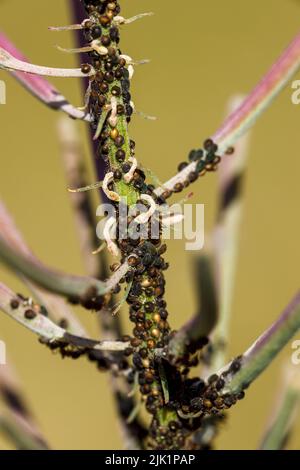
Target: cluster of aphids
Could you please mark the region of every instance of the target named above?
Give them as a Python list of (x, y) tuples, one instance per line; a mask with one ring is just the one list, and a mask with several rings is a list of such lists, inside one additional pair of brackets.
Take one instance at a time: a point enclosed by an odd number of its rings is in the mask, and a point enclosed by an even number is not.
[[(154, 350), (165, 346), (169, 336), (170, 330), (167, 320), (168, 314), (164, 299), (165, 283), (163, 272), (169, 266), (162, 257), (166, 249), (160, 239), (131, 238), (129, 233), (128, 238), (117, 241), (121, 252), (121, 262), (127, 258), (129, 265), (133, 268), (122, 281), (132, 284), (127, 300), (130, 306), (130, 320), (134, 323), (133, 336), (130, 340), (131, 345), (125, 353), (132, 356), (134, 370), (137, 374), (141, 393), (145, 400), (148, 411), (154, 414), (157, 408), (163, 405), (163, 400), (161, 387), (154, 358)], [(124, 116), (129, 123), (133, 110), (131, 105), (130, 86), (130, 77), (126, 61), (117, 46), (119, 39), (118, 29), (113, 23), (114, 17), (119, 14), (120, 8), (117, 1), (84, 1), (90, 20), (85, 22), (85, 39), (89, 43), (95, 39), (99, 40), (107, 54), (99, 55), (97, 51), (90, 52), (91, 63), (97, 73), (91, 83), (91, 93), (89, 107), (95, 119), (95, 129), (106, 105), (110, 105), (112, 97), (117, 98), (116, 117), (115, 123), (110, 120), (103, 126), (100, 136), (100, 153), (103, 158), (114, 162), (113, 173), (113, 179), (108, 186), (108, 190), (113, 190), (113, 185), (131, 171), (132, 166), (128, 160), (134, 156), (135, 146), (133, 140), (129, 142), (130, 156), (126, 152), (126, 137), (118, 127), (118, 117)], [(129, 182), (138, 193), (151, 196), (157, 204), (163, 203), (158, 196), (154, 196), (154, 186), (146, 184), (144, 172), (136, 168)], [(83, 71), (90, 72), (90, 65), (82, 65)], [(131, 374), (127, 379), (131, 382), (135, 379)], [(120, 286), (116, 286), (115, 292), (120, 291)]]
[(232, 361), (228, 369), (219, 375), (215, 374), (211, 375), (206, 381), (199, 379), (187, 379), (184, 384), (184, 388), (180, 402), (175, 406), (180, 407), (182, 417), (183, 415), (193, 415), (202, 417), (206, 414), (217, 414), (222, 410), (228, 409), (244, 396), (244, 391), (236, 395), (225, 393), (223, 390), (229, 375), (231, 379), (240, 369), (242, 362), (242, 358), (241, 355)]
[[(203, 144), (203, 149), (195, 150), (191, 151), (188, 158), (190, 162), (196, 162), (196, 166), (195, 171), (198, 175), (202, 176), (208, 171), (216, 171), (221, 160), (221, 157), (217, 155), (218, 145), (214, 143), (212, 139), (206, 139)], [(185, 163), (181, 164), (185, 166)], [(194, 174), (191, 178), (193, 179)]]
[[(132, 360), (134, 366), (134, 370), (138, 372), (138, 382), (140, 387), (140, 391), (146, 402), (146, 408), (151, 414), (155, 414), (157, 407), (163, 406), (163, 398), (154, 351), (157, 349), (161, 349), (168, 343), (170, 332), (170, 328), (167, 320), (168, 316), (167, 306), (163, 297), (165, 290), (165, 280), (162, 272), (167, 266), (161, 256), (165, 249), (165, 245), (157, 247), (148, 241), (144, 241), (135, 251), (138, 256), (129, 255), (129, 263), (133, 262), (136, 268), (136, 272), (132, 281), (132, 286), (127, 301), (130, 307), (129, 312), (130, 321), (134, 323), (133, 336), (130, 340), (131, 347), (126, 352), (127, 356), (133, 354)], [(129, 380), (133, 380), (132, 376)]]
[[(240, 369), (242, 364), (242, 357), (240, 356), (233, 360), (228, 369), (219, 375), (213, 374), (205, 381), (199, 378), (187, 378), (181, 381), (178, 373), (169, 378), (170, 382), (170, 400), (168, 404), (169, 410), (174, 410), (177, 415), (176, 420), (170, 420), (167, 425), (162, 426), (158, 419), (153, 419), (150, 430), (150, 441), (149, 446), (153, 446), (157, 449), (176, 449), (181, 448), (185, 445), (186, 441), (194, 431), (199, 429), (203, 423), (203, 418), (208, 416), (213, 417), (222, 417), (224, 412), (232, 406), (239, 400), (244, 399), (244, 392), (242, 391), (237, 394), (226, 393), (224, 390), (227, 380), (232, 378)], [(176, 379), (176, 383), (172, 383), (172, 379)]]
[[(85, 40), (90, 44), (97, 40), (98, 46), (92, 51), (88, 53), (91, 64), (82, 64), (82, 72), (88, 74), (93, 66), (95, 73), (90, 81), (90, 85), (89, 108), (93, 117), (93, 121), (92, 125), (95, 131), (106, 108), (111, 106), (111, 97), (117, 98), (116, 113), (117, 116), (125, 116), (128, 123), (134, 110), (131, 105), (130, 85), (128, 63), (118, 48), (119, 38), (119, 31), (113, 20), (120, 12), (120, 7), (117, 1), (113, 1), (93, 2), (92, 0), (83, 2), (90, 18), (84, 22), (84, 32)], [(124, 137), (117, 129), (117, 126), (108, 126), (104, 125), (100, 136), (99, 155), (107, 161), (110, 150), (110, 140), (114, 141), (115, 149), (115, 157), (118, 162), (124, 162), (126, 155), (122, 148), (125, 142)]]
[[(118, 216), (117, 231), (117, 246), (121, 254), (121, 262), (127, 260), (131, 269), (121, 281), (130, 287), (126, 300), (129, 305), (129, 319), (134, 324), (133, 336), (123, 337), (124, 341), (131, 342), (125, 353), (132, 363), (132, 368), (127, 375), (128, 382), (138, 386), (147, 410), (153, 417), (150, 432), (150, 446), (157, 448), (182, 448), (187, 437), (191, 432), (191, 425), (207, 414), (219, 413), (223, 409), (231, 406), (233, 398), (228, 396), (222, 397), (222, 376), (206, 383), (197, 379), (188, 379), (189, 368), (198, 364), (197, 351), (206, 345), (206, 340), (196, 351), (192, 348), (179, 364), (171, 365), (166, 358), (162, 360), (156, 353), (165, 350), (174, 333), (169, 327), (167, 305), (164, 299), (165, 287), (164, 271), (169, 267), (163, 258), (166, 248), (161, 239), (161, 224), (159, 228), (159, 236), (155, 238), (151, 236), (131, 237), (130, 231), (123, 239), (119, 234), (120, 217)], [(94, 73), (90, 76), (89, 111), (93, 118), (93, 126), (99, 141), (99, 154), (109, 165), (110, 178), (106, 180), (105, 191), (109, 198), (116, 202), (120, 202), (119, 195), (114, 191), (118, 182), (125, 181), (136, 193), (136, 203), (150, 203), (150, 208), (144, 206), (145, 212), (150, 210), (152, 200), (156, 206), (163, 205), (172, 194), (180, 192), (191, 183), (208, 171), (215, 171), (220, 161), (217, 145), (210, 139), (205, 141), (203, 150), (192, 151), (189, 156), (189, 162), (196, 162), (195, 169), (186, 175), (186, 180), (178, 183), (171, 189), (165, 189), (157, 196), (153, 185), (147, 184), (144, 172), (138, 168), (135, 158), (135, 143), (128, 139), (126, 124), (130, 122), (133, 109), (130, 92), (131, 71), (129, 57), (123, 55), (118, 47), (119, 33), (116, 18), (121, 11), (117, 0), (83, 0), (89, 18), (83, 22), (86, 42), (95, 46), (89, 54), (91, 64), (82, 64), (82, 72), (89, 75), (93, 66)], [(174, 419), (162, 425), (157, 412), (166, 405)], [(164, 371), (169, 397), (166, 404), (166, 393), (162, 379), (162, 367)], [(85, 304), (92, 307), (95, 300), (89, 292)], [(136, 220), (126, 214), (127, 227)], [(184, 170), (189, 163), (180, 163), (178, 170)], [(185, 415), (196, 415), (194, 420), (185, 419)], [(118, 268), (117, 262), (111, 267), (112, 271)], [(115, 289), (116, 294), (121, 288), (119, 284)], [(116, 209), (119, 216), (120, 204)]]
[(190, 430), (186, 427), (184, 423), (178, 419), (169, 421), (167, 425), (161, 426), (158, 419), (153, 419), (150, 429), (149, 434), (148, 447), (157, 450), (172, 450), (183, 449), (186, 445), (186, 441), (190, 434)]
[[(85, 355), (90, 361), (95, 362), (99, 370), (110, 370), (113, 365), (115, 371), (126, 371), (129, 367), (128, 362), (122, 353), (122, 352), (117, 353), (117, 352), (112, 353), (104, 352), (95, 349), (91, 346), (87, 345), (85, 339), (82, 340), (83, 344), (80, 344), (80, 338), (70, 335), (66, 332), (64, 336), (58, 340), (48, 342), (50, 341), (44, 338), (40, 338), (40, 343), (44, 344), (51, 350), (60, 353), (63, 358), (68, 357), (73, 359), (77, 359)], [(24, 319), (29, 322), (35, 320), (41, 315), (48, 318), (48, 312), (46, 308), (35, 303), (34, 303), (32, 299), (26, 297), (21, 294), (17, 294), (10, 302), (10, 307), (14, 312), (21, 308), (22, 308)], [(70, 325), (66, 318), (61, 318), (57, 325), (64, 329), (67, 331)], [(70, 338), (77, 340), (74, 343), (70, 342)]]
[(46, 316), (48, 315), (46, 308), (33, 303), (32, 299), (26, 297), (21, 294), (17, 294), (15, 298), (13, 298), (10, 302), (10, 307), (13, 311), (17, 310), (21, 307), (23, 308), (24, 312), (24, 319), (27, 320), (32, 320), (36, 318), (39, 314)]
[(203, 144), (203, 149), (192, 150), (188, 156), (188, 162), (184, 162), (180, 163), (178, 167), (178, 171), (182, 171), (191, 163), (196, 163), (196, 166), (194, 170), (188, 173), (185, 181), (181, 183), (177, 183), (174, 188), (174, 192), (180, 192), (183, 188), (187, 187), (191, 183), (195, 182), (199, 177), (204, 176), (207, 172), (211, 172), (216, 171), (221, 160), (221, 156), (217, 155), (218, 147), (216, 143), (214, 143), (212, 139), (206, 139)]
[[(171, 197), (173, 193), (179, 193), (189, 186), (190, 184), (195, 182), (198, 178), (204, 176), (208, 172), (212, 172), (217, 171), (221, 158), (217, 153), (218, 151), (218, 145), (211, 139), (206, 139), (203, 144), (203, 148), (191, 151), (188, 156), (188, 160), (180, 163), (177, 168), (178, 172), (185, 170), (189, 164), (194, 163), (196, 164), (194, 169), (186, 174), (184, 179), (176, 183), (172, 189), (166, 189), (160, 193), (160, 202), (161, 204), (165, 203), (167, 199)], [(225, 153), (229, 155), (234, 152), (234, 148), (230, 147)]]
[(70, 358), (75, 360), (85, 356), (90, 362), (94, 363), (98, 370), (102, 372), (113, 370), (117, 373), (125, 373), (129, 370), (129, 366), (128, 362), (122, 353), (113, 352), (115, 353), (104, 352), (87, 347), (81, 347), (72, 345), (68, 342), (66, 336), (66, 340), (62, 339), (63, 340), (49, 342), (40, 337), (40, 343), (45, 345), (52, 351), (60, 354), (62, 358)]

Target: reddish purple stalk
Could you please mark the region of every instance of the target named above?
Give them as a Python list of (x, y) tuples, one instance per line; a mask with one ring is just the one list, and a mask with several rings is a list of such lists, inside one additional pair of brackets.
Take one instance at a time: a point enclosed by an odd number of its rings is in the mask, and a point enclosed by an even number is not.
[[(57, 110), (62, 110), (73, 118), (89, 120), (89, 116), (82, 111), (72, 106), (60, 92), (47, 80), (41, 76), (16, 70), (10, 70), (11, 75), (15, 78), (30, 92), (41, 101), (51, 108)], [(27, 59), (16, 47), (4, 33), (0, 32), (0, 48), (2, 48), (18, 60), (29, 64)]]

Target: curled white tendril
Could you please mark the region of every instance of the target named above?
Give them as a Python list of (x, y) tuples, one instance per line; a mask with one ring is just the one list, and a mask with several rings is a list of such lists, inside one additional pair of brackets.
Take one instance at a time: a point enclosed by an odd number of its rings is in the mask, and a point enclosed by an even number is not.
[(116, 243), (113, 241), (112, 237), (111, 232), (116, 226), (116, 220), (114, 217), (110, 217), (107, 221), (104, 227), (103, 232), (103, 236), (105, 241), (107, 245), (108, 251), (114, 256), (118, 256), (119, 254), (119, 250)]
[[(167, 205), (163, 205), (165, 206), (160, 206), (158, 209), (161, 214), (161, 218), (162, 224), (165, 227), (171, 227), (183, 221), (185, 217), (182, 213), (175, 212)], [(181, 206), (190, 199), (194, 195), (191, 191), (187, 196), (180, 200), (177, 204)]]
[(164, 216), (162, 219), (162, 223), (165, 227), (169, 227), (177, 224), (183, 221), (184, 219), (184, 215), (182, 214), (171, 214)]
[(133, 59), (128, 55), (124, 54), (121, 54), (120, 57), (121, 58), (125, 60), (126, 62), (126, 64), (131, 64), (133, 63)]
[(141, 194), (140, 197), (141, 200), (146, 201), (150, 205), (149, 209), (145, 212), (140, 214), (135, 218), (135, 222), (139, 224), (144, 224), (148, 222), (148, 221), (155, 212), (156, 210), (156, 204), (153, 198), (149, 195), (145, 194)]
[(134, 69), (133, 65), (129, 65), (128, 67), (129, 79), (130, 81), (133, 77), (134, 73)]
[(126, 183), (130, 183), (132, 180), (135, 172), (137, 168), (137, 161), (135, 157), (130, 157), (129, 156), (128, 161), (132, 163), (130, 170), (125, 174), (124, 173), (124, 177), (123, 177)]
[(100, 55), (107, 55), (108, 53), (108, 49), (104, 46), (99, 44), (102, 44), (98, 41), (100, 40), (93, 40), (90, 47), (94, 50)]
[(120, 202), (121, 198), (120, 198), (119, 194), (114, 191), (109, 190), (108, 188), (109, 182), (110, 184), (113, 180), (113, 172), (110, 172), (106, 174), (102, 184), (102, 189), (106, 195), (109, 199), (114, 201), (115, 202)]

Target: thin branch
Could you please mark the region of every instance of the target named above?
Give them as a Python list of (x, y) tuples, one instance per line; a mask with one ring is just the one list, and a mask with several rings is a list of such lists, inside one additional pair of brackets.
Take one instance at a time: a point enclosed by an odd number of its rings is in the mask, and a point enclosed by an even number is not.
[[(74, 314), (65, 300), (58, 296), (38, 287), (37, 285), (29, 281), (26, 277), (20, 276), (22, 280), (30, 290), (39, 302), (46, 310), (49, 316), (55, 323), (67, 325), (68, 332), (81, 336), (86, 336), (86, 331)], [(21, 234), (17, 228), (11, 216), (2, 201), (0, 201), (0, 225), (2, 234), (13, 249), (25, 255), (32, 256), (32, 253)]]
[(252, 127), (258, 118), (270, 105), (273, 101), (289, 82), (295, 73), (299, 70), (300, 64), (300, 34), (298, 34), (263, 78), (234, 113), (229, 116), (212, 138), (219, 146), (221, 153), (225, 152), (230, 146), (234, 145), (237, 140), (251, 127)]
[[(215, 271), (217, 279), (219, 306), (219, 318), (217, 326), (212, 336), (213, 348), (212, 362), (211, 365), (212, 370), (216, 370), (222, 367), (225, 363), (226, 343), (228, 342), (230, 322), (232, 309), (232, 302), (236, 269), (239, 235), (243, 205), (243, 185), (245, 174), (245, 170), (249, 149), (250, 133), (242, 137), (237, 143), (234, 150), (234, 154), (223, 158), (220, 165), (218, 175), (219, 173), (219, 207), (218, 216), (215, 228), (212, 235), (212, 242), (216, 266)], [(242, 98), (236, 97), (229, 101), (228, 109), (230, 115), (240, 105)]]
[[(240, 370), (236, 373), (228, 374), (226, 378), (226, 384), (223, 390), (224, 393), (230, 393), (237, 394), (241, 391), (249, 386), (264, 370), (300, 328), (300, 290), (276, 322), (264, 333), (259, 338), (244, 354), (242, 357)], [(224, 369), (228, 370), (228, 366), (217, 373), (220, 374)]]
[(268, 431), (260, 448), (260, 450), (281, 450), (285, 447), (286, 443), (290, 430), (290, 422), (296, 410), (299, 406), (300, 392), (295, 390), (288, 390), (285, 395), (280, 409), (271, 427)]
[[(147, 433), (144, 427), (137, 418), (128, 424), (128, 419), (136, 405), (136, 401), (133, 397), (129, 397), (130, 387), (128, 383), (122, 377), (118, 378), (111, 370), (110, 377), (110, 383), (114, 398), (119, 418), (119, 425), (121, 430), (125, 448), (129, 450), (140, 449), (143, 441)], [(105, 336), (112, 338), (121, 337), (122, 329), (120, 317), (113, 317), (108, 311), (102, 311), (99, 318), (101, 323), (102, 331)], [(103, 158), (99, 158), (98, 142), (93, 139), (95, 130), (90, 125), (90, 141), (92, 148), (94, 165), (95, 165), (97, 176), (98, 181), (103, 181), (106, 171), (105, 162)], [(70, 7), (75, 23), (81, 23), (86, 16), (84, 10), (83, 4), (75, 0), (70, 0)], [(79, 29), (75, 33), (76, 40), (78, 47), (85, 46), (84, 37)], [(88, 80), (85, 78), (81, 79), (84, 93), (88, 86)], [(84, 64), (86, 60), (85, 54), (80, 54), (79, 59)], [(101, 192), (102, 201), (107, 201), (105, 194)], [(106, 262), (101, 265), (106, 267)]]
[(12, 318), (45, 340), (50, 343), (60, 343), (73, 346), (80, 348), (86, 348), (98, 351), (124, 351), (130, 344), (119, 341), (104, 341), (100, 342), (85, 338), (78, 337), (69, 333), (64, 329), (54, 323), (42, 313), (43, 311), (39, 305), (33, 303), (31, 299), (24, 299), (17, 295), (3, 284), (0, 282), (0, 309)]
[[(18, 71), (10, 71), (11, 75), (33, 95), (53, 110), (61, 110), (73, 118), (87, 121), (91, 121), (91, 116), (83, 111), (71, 105), (63, 95), (51, 84), (44, 78), (25, 73)], [(0, 46), (18, 59), (28, 62), (26, 58), (4, 34), (0, 32)]]
[(90, 76), (94, 74), (92, 66), (89, 72), (85, 74), (79, 69), (73, 69), (55, 68), (36, 65), (20, 60), (16, 58), (3, 48), (0, 48), (0, 68), (9, 71), (17, 71), (36, 75), (57, 77), (72, 78), (78, 78), (86, 76)]
[(106, 281), (100, 281), (96, 279), (87, 277), (70, 275), (50, 269), (44, 265), (30, 253), (22, 253), (12, 242), (14, 239), (5, 226), (5, 219), (3, 215), (2, 207), (0, 205), (0, 259), (10, 268), (18, 273), (23, 275), (39, 286), (51, 292), (70, 298), (79, 302), (84, 302), (103, 295), (112, 291), (129, 269), (127, 261)]
[(26, 421), (19, 415), (12, 412), (0, 414), (0, 430), (13, 444), (18, 450), (45, 450), (49, 449), (45, 445), (43, 441), (40, 441), (36, 435), (32, 433), (32, 430), (28, 426)]
[(0, 257), (5, 264), (11, 269), (25, 276), (38, 285), (51, 292), (73, 299), (78, 302), (83, 302), (92, 298), (98, 297), (110, 292), (119, 282), (121, 278), (125, 275), (129, 268), (126, 262), (108, 281), (103, 282), (93, 278), (71, 275), (56, 271), (45, 266), (35, 259), (15, 252), (0, 236)]
[(45, 449), (49, 448), (41, 432), (34, 421), (31, 411), (28, 407), (18, 380), (11, 366), (8, 362), (0, 367), (0, 394), (4, 404), (8, 411), (4, 414), (0, 415), (0, 430), (8, 437), (12, 439), (14, 443), (18, 446), (19, 440), (14, 438), (30, 439), (30, 448), (35, 448), (35, 446)]
[(287, 370), (284, 370), (284, 389), (280, 401), (272, 412), (272, 419), (264, 436), (260, 448), (262, 450), (280, 450), (285, 447), (293, 425), (295, 421), (299, 408), (300, 402), (300, 375), (298, 366), (291, 366), (289, 365)]
[[(300, 66), (300, 35), (298, 35), (280, 57), (265, 76), (248, 96), (237, 110), (228, 117), (216, 133), (212, 136), (212, 140), (218, 145), (218, 155), (222, 156), (228, 149), (237, 142), (239, 138), (247, 132), (255, 123), (258, 118), (270, 105), (276, 97), (284, 88), (289, 82), (292, 77), (298, 70)], [(161, 194), (167, 189), (172, 191), (177, 183), (183, 184), (187, 179), (189, 174), (196, 171), (197, 162), (192, 162), (186, 167), (162, 186), (164, 187), (156, 189), (156, 194)]]

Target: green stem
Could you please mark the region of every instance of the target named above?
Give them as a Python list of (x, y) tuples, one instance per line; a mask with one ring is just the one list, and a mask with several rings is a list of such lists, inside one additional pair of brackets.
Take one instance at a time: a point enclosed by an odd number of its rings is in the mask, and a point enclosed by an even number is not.
[(45, 266), (32, 257), (18, 252), (14, 249), (0, 236), (0, 259), (11, 269), (25, 276), (33, 282), (49, 291), (71, 298), (82, 300), (92, 292), (92, 296), (102, 296), (111, 291), (128, 270), (128, 266), (125, 262), (121, 267), (109, 280), (104, 282), (91, 278), (87, 277), (70, 275), (57, 271), (51, 269)]
[(129, 345), (129, 343), (118, 341), (109, 340), (105, 341), (97, 341), (87, 338), (74, 335), (69, 333), (63, 328), (57, 325), (44, 315), (41, 313), (41, 307), (37, 305), (22, 299), (0, 282), (0, 309), (16, 321), (44, 339), (51, 343), (58, 342), (66, 343), (79, 348), (85, 348), (104, 351), (124, 351)]
[(12, 415), (0, 416), (0, 430), (3, 434), (7, 436), (10, 441), (15, 445), (18, 450), (46, 450), (46, 447), (37, 438), (24, 428), (24, 426)]
[(242, 365), (241, 369), (229, 379), (224, 389), (224, 393), (230, 393), (237, 394), (241, 391), (246, 388), (258, 377), (277, 355), (300, 328), (300, 291), (285, 310), (279, 318), (248, 350), (243, 356)]
[(299, 404), (300, 397), (300, 393), (299, 389), (289, 388), (286, 392), (282, 403), (278, 413), (273, 422), (266, 435), (260, 448), (262, 450), (278, 450), (283, 449), (292, 419), (294, 415)]

